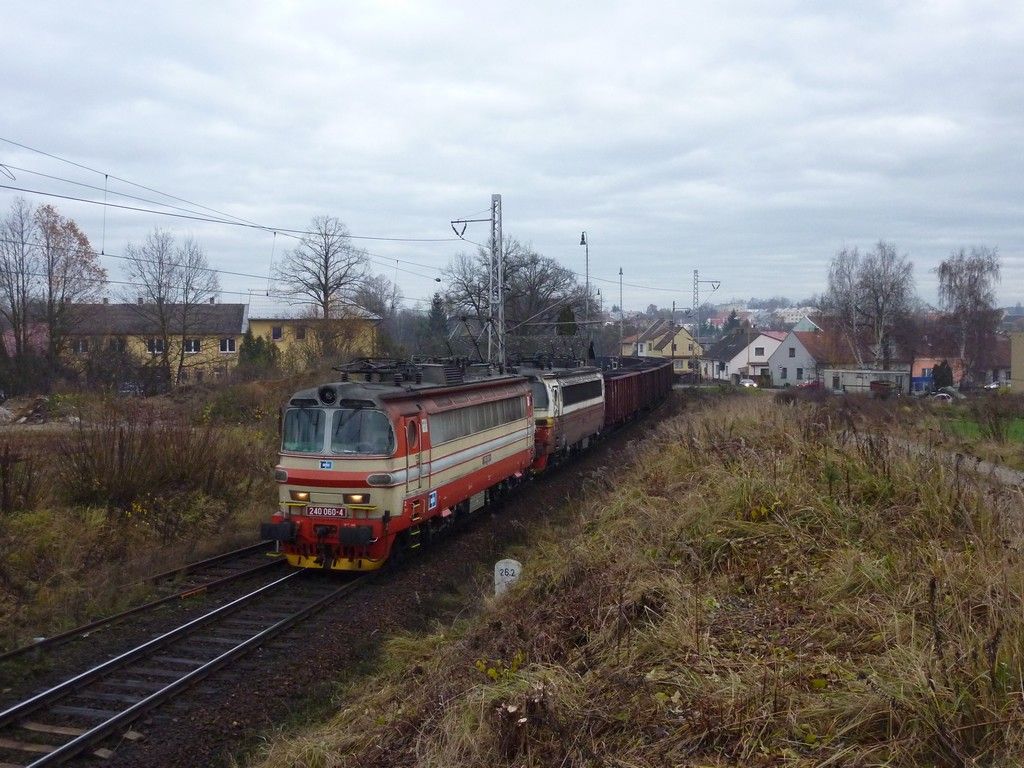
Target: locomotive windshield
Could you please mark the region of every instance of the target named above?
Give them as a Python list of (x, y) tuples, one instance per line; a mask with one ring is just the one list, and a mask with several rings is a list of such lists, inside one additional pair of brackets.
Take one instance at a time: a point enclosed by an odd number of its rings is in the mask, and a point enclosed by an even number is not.
[(331, 440), (331, 451), (336, 454), (368, 454), (372, 455), (391, 454), (395, 446), (394, 436), (387, 416), (381, 411), (369, 409), (339, 409), (333, 413), (333, 424)]
[[(325, 409), (321, 408), (291, 408), (286, 411), (282, 428), (282, 451), (321, 454), (329, 453), (338, 454), (391, 455), (395, 446), (394, 434), (385, 413), (374, 409), (358, 408)], [(330, 427), (328, 431), (328, 418), (330, 418)]]

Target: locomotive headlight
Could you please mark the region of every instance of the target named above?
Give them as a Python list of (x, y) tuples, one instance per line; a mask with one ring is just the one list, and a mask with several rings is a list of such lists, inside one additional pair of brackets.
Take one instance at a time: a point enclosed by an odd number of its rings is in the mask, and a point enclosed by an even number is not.
[(288, 474), (286, 470), (281, 468), (275, 468), (274, 475), (275, 481), (282, 483), (287, 482), (288, 478)]
[(290, 490), (290, 496), (293, 501), (308, 502), (311, 494), (307, 491), (302, 491)]
[(348, 494), (343, 494), (343, 502), (346, 504), (365, 504), (369, 503), (370, 495), (361, 493), (352, 493)]
[(367, 484), (371, 486), (385, 486), (394, 484), (394, 478), (392, 474), (388, 473), (375, 473), (377, 474), (372, 474), (367, 477)]

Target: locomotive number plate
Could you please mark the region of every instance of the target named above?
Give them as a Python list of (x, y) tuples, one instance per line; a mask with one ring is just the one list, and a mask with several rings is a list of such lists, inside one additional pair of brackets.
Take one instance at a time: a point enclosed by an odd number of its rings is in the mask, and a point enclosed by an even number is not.
[(312, 517), (347, 517), (348, 513), (347, 509), (343, 507), (323, 506), (307, 506), (306, 511), (306, 515)]

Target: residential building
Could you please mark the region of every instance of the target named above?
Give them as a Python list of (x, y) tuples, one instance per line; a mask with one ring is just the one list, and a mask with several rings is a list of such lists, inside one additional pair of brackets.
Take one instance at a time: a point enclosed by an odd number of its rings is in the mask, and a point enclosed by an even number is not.
[(347, 357), (373, 356), (379, 348), (378, 328), (381, 318), (365, 310), (352, 308), (345, 318), (336, 319), (289, 317), (264, 313), (249, 318), (248, 327), (254, 336), (264, 338), (274, 343), (283, 357), (302, 357), (307, 349), (317, 352), (328, 346), (337, 354)]
[(729, 380), (737, 384), (741, 378), (754, 378), (760, 376), (770, 376), (769, 367), (769, 359), (788, 334), (780, 331), (758, 331), (745, 327), (722, 339), (708, 349), (701, 364), (702, 376), (706, 379)]
[[(374, 355), (377, 349), (377, 317), (367, 312), (341, 319), (303, 319), (266, 316), (250, 319), (247, 304), (203, 304), (186, 307), (171, 304), (161, 312), (152, 303), (104, 303), (76, 305), (66, 353), (69, 363), (94, 377), (104, 369), (117, 367), (125, 371), (99, 376), (104, 379), (123, 379), (139, 374), (154, 386), (166, 386), (166, 375), (180, 382), (199, 381), (222, 377), (237, 366), (242, 342), (247, 330), (278, 344), (282, 354), (291, 353), (290, 365), (300, 367), (326, 349), (343, 358)], [(169, 367), (162, 383), (157, 375), (166, 359)], [(297, 354), (304, 345), (310, 347), (310, 355)]]
[(681, 374), (697, 370), (697, 364), (704, 350), (694, 339), (688, 330), (681, 326), (676, 325), (669, 320), (664, 319), (655, 321), (644, 331), (639, 334), (623, 339), (621, 354), (625, 356), (655, 357), (673, 360), (674, 373)]
[(237, 364), (237, 354), (247, 320), (247, 305), (210, 303), (189, 306), (169, 305), (159, 312), (153, 303), (104, 303), (76, 305), (66, 354), (72, 363), (84, 367), (86, 363), (101, 366), (108, 364), (133, 365), (152, 370), (157, 369), (166, 356), (170, 364), (171, 374), (183, 381), (196, 380), (224, 375)]

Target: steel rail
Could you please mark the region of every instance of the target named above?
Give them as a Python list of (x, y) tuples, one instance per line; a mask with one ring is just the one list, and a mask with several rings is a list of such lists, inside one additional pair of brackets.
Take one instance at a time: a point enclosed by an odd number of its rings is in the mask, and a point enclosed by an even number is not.
[(276, 580), (165, 633), (31, 697), (0, 712), (0, 727), (4, 727), (55, 700), (102, 676), (111, 670), (121, 667), (153, 650), (157, 649), (186, 634), (193, 629), (207, 623), (224, 614), (234, 610), (295, 577), (302, 575), (304, 571), (295, 571)]
[(123, 611), (36, 641), (27, 645), (15, 648), (0, 654), (0, 663), (36, 650), (49, 647), (130, 616), (176, 600), (181, 600), (199, 593), (263, 571), (278, 567), (283, 564), (285, 560), (275, 560), (232, 574), (227, 575), (201, 585), (194, 587), (127, 609)]
[[(362, 586), (364, 581), (373, 578), (375, 574), (368, 574), (346, 584), (309, 604), (293, 614), (282, 619), (154, 693), (111, 718), (101, 723), (25, 767), (38, 768), (60, 764), (79, 754), (121, 727), (128, 724), (149, 710), (172, 698), (220, 669), (236, 658), (292, 626), (342, 596)], [(290, 575), (298, 575), (303, 572), (296, 572)]]
[(182, 566), (144, 578), (136, 583), (148, 583), (172, 577), (181, 574), (187, 574), (200, 568), (264, 549), (269, 550), (274, 543), (268, 539), (255, 544), (233, 550), (201, 560), (186, 564)]

